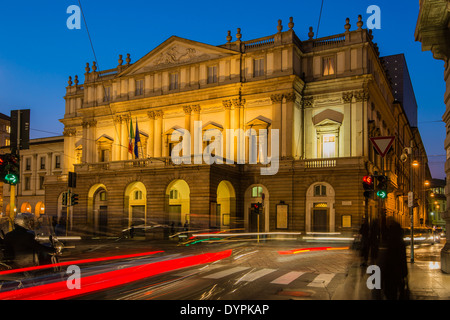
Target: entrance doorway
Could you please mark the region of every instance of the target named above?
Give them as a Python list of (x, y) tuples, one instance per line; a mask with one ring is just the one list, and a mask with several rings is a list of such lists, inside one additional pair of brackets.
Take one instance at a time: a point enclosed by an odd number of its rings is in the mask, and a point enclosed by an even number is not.
[(313, 218), (312, 231), (315, 232), (328, 232), (328, 214), (327, 209), (314, 209), (313, 212)]

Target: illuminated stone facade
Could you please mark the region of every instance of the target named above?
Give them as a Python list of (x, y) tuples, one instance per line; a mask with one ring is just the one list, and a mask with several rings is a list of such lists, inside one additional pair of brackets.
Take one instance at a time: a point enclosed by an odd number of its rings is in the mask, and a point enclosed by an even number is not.
[[(83, 85), (77, 76), (70, 77), (65, 96), (66, 108), (64, 119), (64, 173), (74, 170), (77, 174), (77, 185), (74, 191), (80, 195), (79, 204), (71, 208), (70, 219), (72, 232), (80, 231), (102, 235), (116, 235), (132, 225), (174, 224), (183, 225), (187, 221), (191, 228), (244, 229), (250, 231), (256, 230), (256, 215), (251, 208), (253, 203), (264, 203), (264, 208), (260, 218), (260, 231), (323, 231), (352, 232), (359, 227), (365, 211), (372, 217), (379, 216), (379, 202), (371, 199), (365, 209), (361, 177), (367, 174), (381, 173), (383, 167), (390, 180), (391, 194), (382, 206), (405, 223), (410, 221), (403, 201), (409, 184), (409, 168), (399, 159), (403, 149), (413, 139), (422, 147), (417, 149), (425, 155), (419, 136), (409, 127), (401, 104), (394, 101), (392, 89), (372, 36), (359, 19), (353, 32), (348, 19), (341, 34), (315, 39), (311, 28), (308, 39), (300, 40), (293, 30), (294, 24), (291, 17), (286, 32), (280, 20), (275, 34), (244, 42), (239, 28), (234, 41), (229, 31), (226, 44), (215, 46), (173, 36), (134, 63), (129, 55), (119, 57), (118, 66), (112, 69), (99, 71), (95, 63), (86, 65)], [(275, 175), (262, 175), (261, 170), (275, 163), (251, 163), (248, 147), (250, 137), (246, 136), (245, 165), (233, 159), (233, 164), (177, 164), (172, 161), (171, 150), (179, 141), (171, 141), (172, 134), (184, 129), (194, 132), (197, 121), (201, 121), (201, 131), (205, 140), (211, 132), (221, 132), (226, 140), (225, 130), (254, 129), (257, 136), (261, 129), (278, 130), (280, 139), (274, 143), (269, 135), (266, 147), (279, 146), (279, 166)], [(49, 182), (46, 195), (47, 208), (62, 215), (61, 193), (67, 189), (67, 183), (55, 180)], [(373, 150), (369, 137), (391, 135), (397, 138), (391, 151), (383, 161)], [(138, 159), (128, 152), (131, 122), (139, 127)], [(215, 154), (225, 155), (230, 142), (223, 140), (223, 150), (215, 150)], [(422, 180), (427, 170), (423, 170), (415, 177)], [(208, 147), (211, 141), (202, 141), (202, 150)], [(155, 233), (147, 232), (146, 237), (154, 237)], [(191, 156), (199, 155), (191, 149)]]

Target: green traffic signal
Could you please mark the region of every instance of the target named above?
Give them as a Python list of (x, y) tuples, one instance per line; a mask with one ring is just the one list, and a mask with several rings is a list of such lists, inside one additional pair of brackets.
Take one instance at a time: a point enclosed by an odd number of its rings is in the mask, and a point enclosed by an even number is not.
[(10, 174), (6, 174), (4, 178), (5, 182), (11, 185), (16, 185), (18, 182), (18, 176), (14, 174), (8, 173)]
[(377, 196), (382, 199), (385, 199), (387, 196), (387, 192), (384, 190), (380, 190), (377, 192)]

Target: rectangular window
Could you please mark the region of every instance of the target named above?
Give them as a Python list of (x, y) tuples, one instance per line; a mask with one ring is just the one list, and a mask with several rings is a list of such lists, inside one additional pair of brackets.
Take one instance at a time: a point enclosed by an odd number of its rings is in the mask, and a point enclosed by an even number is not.
[(41, 157), (40, 160), (40, 169), (45, 169), (45, 157)]
[(140, 80), (136, 80), (135, 89), (135, 94), (136, 96), (141, 95), (143, 95), (144, 91), (144, 80), (142, 79)]
[(178, 89), (178, 73), (172, 73), (171, 75), (170, 73), (169, 84), (169, 90), (174, 90)]
[(10, 139), (9, 138), (5, 138), (5, 146), (10, 146)]
[(10, 134), (11, 132), (11, 126), (7, 125), (6, 126), (6, 132)]
[(255, 58), (253, 68), (254, 66), (254, 72), (253, 76), (256, 77), (263, 76), (264, 74), (264, 59), (262, 58), (259, 59), (256, 59)]
[(45, 176), (39, 176), (39, 190), (43, 190), (44, 188), (44, 186)]
[(111, 87), (109, 86), (105, 87), (104, 88), (104, 96), (103, 101), (106, 102), (107, 102), (111, 100)]
[(26, 158), (25, 163), (26, 161), (25, 165), (25, 169), (26, 171), (30, 171), (31, 169), (31, 158)]
[(61, 168), (61, 164), (60, 159), (61, 161), (61, 157), (60, 155), (56, 155), (55, 158), (55, 169), (59, 169)]
[(212, 67), (208, 67), (208, 75), (207, 82), (208, 84), (213, 83), (217, 83), (218, 80), (217, 75), (217, 66), (210, 66)]
[(25, 182), (24, 189), (25, 191), (29, 191), (30, 189), (30, 179), (31, 181), (30, 177), (25, 177)]
[(334, 57), (327, 57), (323, 59), (323, 75), (326, 76), (335, 74), (335, 68)]
[(331, 158), (335, 157), (335, 135), (331, 135), (329, 134), (327, 135), (323, 135), (322, 148), (322, 157), (325, 158)]

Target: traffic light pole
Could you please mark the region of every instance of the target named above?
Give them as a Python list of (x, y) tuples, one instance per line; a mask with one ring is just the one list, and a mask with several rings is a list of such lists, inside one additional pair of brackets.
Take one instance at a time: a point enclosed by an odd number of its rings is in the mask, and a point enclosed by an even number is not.
[(15, 205), (15, 200), (16, 186), (14, 185), (10, 185), (10, 211), (9, 216), (10, 218), (9, 231), (12, 231), (15, 217), (15, 211), (14, 213)]

